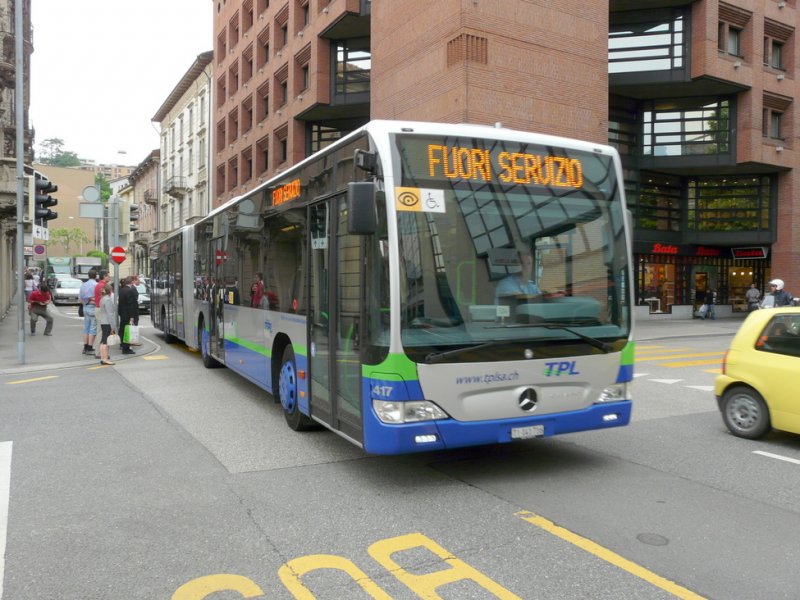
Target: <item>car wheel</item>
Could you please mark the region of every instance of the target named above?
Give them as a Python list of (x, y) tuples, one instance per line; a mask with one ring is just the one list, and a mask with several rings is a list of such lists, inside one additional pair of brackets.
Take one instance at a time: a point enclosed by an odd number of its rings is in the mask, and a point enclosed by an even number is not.
[(771, 428), (770, 417), (768, 407), (759, 393), (751, 388), (743, 386), (736, 386), (727, 390), (723, 396), (721, 404), (723, 421), (730, 432), (739, 437), (750, 439), (756, 439), (766, 434)]
[(285, 419), (291, 429), (297, 431), (309, 430), (315, 423), (300, 411), (298, 401), (297, 372), (294, 353), (291, 345), (287, 345), (284, 351), (279, 375), (278, 388), (279, 399), (284, 412)]

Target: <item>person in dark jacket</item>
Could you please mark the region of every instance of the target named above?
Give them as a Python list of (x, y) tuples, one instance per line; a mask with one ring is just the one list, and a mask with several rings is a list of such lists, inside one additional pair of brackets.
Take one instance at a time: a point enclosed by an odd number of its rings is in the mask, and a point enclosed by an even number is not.
[(130, 324), (138, 325), (138, 292), (133, 284), (134, 277), (128, 276), (123, 280), (118, 299), (119, 330), (119, 334), (122, 341), (121, 344), (122, 354), (135, 354), (135, 351), (131, 349), (130, 344), (124, 341), (126, 329)]
[(774, 299), (774, 307), (788, 306), (792, 306), (793, 295), (784, 288), (784, 281), (780, 279), (774, 279), (770, 281), (768, 285)]

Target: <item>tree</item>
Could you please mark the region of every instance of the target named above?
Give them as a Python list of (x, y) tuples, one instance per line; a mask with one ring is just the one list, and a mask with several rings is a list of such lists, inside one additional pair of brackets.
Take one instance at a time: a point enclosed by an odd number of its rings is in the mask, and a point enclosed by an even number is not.
[(65, 167), (80, 166), (80, 160), (76, 153), (64, 150), (64, 141), (60, 138), (48, 138), (40, 144), (43, 155), (41, 162), (48, 165)]
[(60, 244), (64, 249), (64, 254), (70, 255), (70, 247), (74, 244), (78, 244), (82, 250), (82, 244), (89, 242), (89, 238), (84, 231), (76, 227), (77, 228), (58, 228), (50, 230), (49, 235), (49, 242), (53, 244)]
[(107, 202), (110, 197), (112, 193), (110, 184), (102, 173), (97, 173), (95, 176), (95, 185), (100, 188), (101, 195), (100, 202)]

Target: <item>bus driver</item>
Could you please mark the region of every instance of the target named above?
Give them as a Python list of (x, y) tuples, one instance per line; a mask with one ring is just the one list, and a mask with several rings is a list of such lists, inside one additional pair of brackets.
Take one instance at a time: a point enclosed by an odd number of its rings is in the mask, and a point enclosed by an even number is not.
[(495, 304), (501, 304), (501, 299), (510, 300), (526, 300), (533, 296), (540, 295), (541, 292), (537, 284), (532, 280), (533, 268), (533, 257), (530, 251), (526, 248), (517, 248), (519, 259), (520, 271), (517, 273), (510, 274), (499, 282), (495, 291)]

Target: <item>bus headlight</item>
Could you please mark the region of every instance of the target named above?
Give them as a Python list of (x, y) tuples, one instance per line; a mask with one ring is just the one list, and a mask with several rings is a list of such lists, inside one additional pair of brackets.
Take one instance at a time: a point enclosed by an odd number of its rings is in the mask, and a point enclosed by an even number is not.
[(604, 389), (599, 396), (596, 402), (600, 403), (621, 401), (629, 399), (628, 390), (628, 383), (621, 383), (609, 386)]
[(447, 418), (447, 414), (435, 404), (429, 401), (418, 401), (398, 402), (373, 399), (373, 407), (379, 419), (385, 423), (394, 424), (427, 421)]

